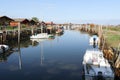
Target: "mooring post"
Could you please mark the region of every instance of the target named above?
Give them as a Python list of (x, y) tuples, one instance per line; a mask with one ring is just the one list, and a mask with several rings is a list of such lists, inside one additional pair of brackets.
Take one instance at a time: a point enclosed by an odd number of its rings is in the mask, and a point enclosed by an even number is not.
[(33, 27), (35, 26), (31, 26), (31, 30), (32, 36), (34, 33)]

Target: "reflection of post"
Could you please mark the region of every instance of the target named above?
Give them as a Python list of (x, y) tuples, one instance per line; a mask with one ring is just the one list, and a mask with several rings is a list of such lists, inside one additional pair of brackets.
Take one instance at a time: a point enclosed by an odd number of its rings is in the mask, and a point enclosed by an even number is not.
[(57, 35), (57, 42), (59, 42), (59, 37)]
[(52, 46), (52, 39), (51, 41), (51, 48)]
[(32, 39), (32, 46), (34, 46), (34, 41)]
[(40, 54), (41, 58), (41, 66), (43, 63), (43, 58), (44, 60), (43, 51), (43, 45), (41, 41), (40, 45), (41, 43), (41, 56)]
[(21, 57), (20, 44), (20, 23), (18, 23), (18, 47), (19, 59), (19, 69), (21, 69), (22, 65)]
[(18, 45), (19, 49), (18, 47), (19, 52), (18, 50), (19, 54), (19, 69), (23, 68), (22, 67), (21, 55), (20, 46), (20, 42)]

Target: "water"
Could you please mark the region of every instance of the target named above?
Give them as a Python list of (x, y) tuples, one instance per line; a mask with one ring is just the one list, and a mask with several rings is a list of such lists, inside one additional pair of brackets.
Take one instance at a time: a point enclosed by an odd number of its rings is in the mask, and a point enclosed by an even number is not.
[[(30, 40), (26, 41), (21, 41), (22, 44), (19, 45), (21, 46), (20, 51), (19, 51), (11, 53), (8, 57), (5, 57), (5, 60), (0, 62), (0, 80), (9, 80), (7, 79), (16, 80), (82, 80), (83, 69), (82, 62), (85, 51), (90, 47), (89, 44), (89, 38), (90, 36), (88, 34), (79, 32), (80, 31), (72, 31), (66, 30), (64, 34), (60, 36), (55, 36), (55, 39), (51, 40), (47, 40), (39, 42), (34, 42), (33, 44)], [(14, 42), (13, 44), (15, 45)], [(4, 57), (3, 55), (2, 57)]]

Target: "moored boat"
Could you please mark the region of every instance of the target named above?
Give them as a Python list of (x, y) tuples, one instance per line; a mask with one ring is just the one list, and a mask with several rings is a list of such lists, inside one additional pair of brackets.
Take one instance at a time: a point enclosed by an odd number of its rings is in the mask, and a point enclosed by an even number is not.
[(97, 35), (93, 35), (89, 40), (90, 45), (98, 44), (99, 42), (99, 37)]
[(9, 46), (7, 45), (1, 44), (0, 47), (0, 54), (3, 53), (5, 53), (9, 48)]
[(56, 34), (63, 33), (64, 32), (64, 28), (62, 27), (61, 27), (56, 30)]
[(46, 33), (41, 33), (39, 34), (38, 34), (30, 36), (31, 39), (37, 39), (44, 38), (42, 39), (46, 38), (49, 38), (49, 35)]
[(84, 56), (83, 61), (84, 70), (85, 80), (114, 80), (114, 73), (108, 61), (108, 60), (103, 57), (103, 53), (99, 50), (94, 50), (96, 49), (92, 50), (86, 50), (86, 52)]

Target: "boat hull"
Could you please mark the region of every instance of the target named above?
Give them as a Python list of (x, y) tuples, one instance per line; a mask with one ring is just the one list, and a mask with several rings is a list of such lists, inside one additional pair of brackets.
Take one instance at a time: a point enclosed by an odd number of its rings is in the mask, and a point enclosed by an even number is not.
[(42, 39), (49, 38), (49, 35), (46, 33), (43, 33), (39, 34), (30, 36), (31, 39), (40, 39), (41, 38)]
[(6, 52), (9, 48), (9, 46), (7, 45), (0, 45), (0, 54)]
[(103, 53), (101, 51), (97, 50), (87, 50), (84, 56), (83, 61), (84, 75), (85, 80), (114, 80), (114, 73), (110, 65), (107, 60), (103, 57)]

